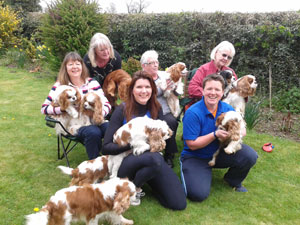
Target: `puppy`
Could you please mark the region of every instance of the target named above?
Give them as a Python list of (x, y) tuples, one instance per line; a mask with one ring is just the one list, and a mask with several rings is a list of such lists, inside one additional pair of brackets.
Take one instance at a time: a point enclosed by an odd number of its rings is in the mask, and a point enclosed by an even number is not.
[(225, 84), (225, 88), (224, 92), (223, 99), (227, 96), (230, 90), (232, 89), (233, 85), (233, 84), (236, 80), (234, 76), (233, 77), (233, 72), (230, 70), (224, 70), (217, 73), (219, 74), (223, 77)]
[(228, 92), (228, 95), (221, 101), (223, 101), (231, 105), (237, 112), (241, 113), (242, 117), (244, 117), (246, 103), (246, 99), (251, 96), (254, 96), (255, 92), (256, 92), (257, 84), (255, 76), (251, 75), (245, 75), (234, 82), (233, 85), (232, 89)]
[(132, 79), (130, 75), (125, 71), (121, 69), (118, 69), (108, 74), (104, 81), (103, 86), (102, 88), (106, 96), (110, 103), (113, 107), (117, 105), (116, 100), (117, 102), (117, 94), (121, 100), (123, 102), (127, 100), (128, 96), (127, 92)]
[(97, 225), (99, 220), (108, 219), (113, 224), (134, 224), (132, 220), (125, 219), (122, 215), (130, 206), (130, 202), (136, 200), (136, 188), (134, 184), (127, 179), (116, 178), (97, 184), (86, 184), (83, 186), (73, 186), (59, 190), (53, 195), (45, 206), (38, 213), (32, 214), (26, 216), (26, 225), (69, 225), (73, 221), (83, 221), (87, 224), (92, 225)]
[(164, 149), (166, 145), (165, 140), (171, 137), (173, 132), (168, 126), (166, 122), (161, 120), (154, 120), (146, 116), (142, 117), (137, 117), (131, 120), (118, 129), (114, 135), (113, 140), (120, 146), (125, 146), (129, 144), (132, 146), (132, 150), (127, 151), (117, 155), (110, 155), (109, 157), (108, 166), (111, 178), (116, 176), (123, 159), (128, 155), (133, 152), (134, 155), (139, 155), (143, 153), (148, 150), (151, 152), (158, 152)]
[(225, 140), (222, 143), (220, 139), (220, 144), (219, 148), (214, 154), (212, 160), (210, 160), (208, 164), (211, 166), (215, 165), (216, 158), (219, 153), (221, 149), (224, 149), (225, 153), (230, 154), (232, 154), (236, 152), (241, 149), (242, 139), (242, 133), (246, 126), (245, 122), (239, 112), (232, 111), (228, 111), (230, 112), (223, 113), (217, 118), (216, 123), (217, 128), (223, 130), (227, 131), (229, 133), (229, 137)]
[[(60, 85), (55, 91), (55, 95), (51, 104), (55, 107), (60, 107), (61, 111), (65, 111), (67, 113), (63, 113), (58, 115), (53, 115), (52, 117), (57, 120), (61, 122), (61, 124), (67, 129), (65, 130), (69, 130), (69, 125), (72, 118), (78, 118), (79, 114), (79, 108), (81, 99), (81, 95), (79, 91), (76, 89), (70, 86), (66, 85)], [(66, 135), (66, 132), (62, 129), (60, 125), (56, 124), (55, 128), (57, 134), (62, 134)]]
[[(187, 72), (185, 63), (180, 62), (171, 66), (166, 72), (167, 73), (161, 73), (159, 74), (160, 80), (161, 81), (156, 84), (164, 91), (164, 96), (166, 97), (168, 105), (170, 108), (172, 114), (176, 117), (180, 114), (180, 106), (178, 96), (183, 94), (183, 89), (182, 76)], [(168, 89), (168, 85), (170, 86), (169, 82), (173, 82), (171, 86), (171, 88), (169, 87)]]
[(70, 186), (80, 186), (84, 184), (93, 184), (108, 178), (109, 173), (108, 172), (108, 156), (100, 156), (96, 158), (96, 159), (84, 161), (76, 168), (75, 169), (63, 166), (58, 166), (58, 167), (63, 173), (71, 176), (72, 178), (70, 184)]

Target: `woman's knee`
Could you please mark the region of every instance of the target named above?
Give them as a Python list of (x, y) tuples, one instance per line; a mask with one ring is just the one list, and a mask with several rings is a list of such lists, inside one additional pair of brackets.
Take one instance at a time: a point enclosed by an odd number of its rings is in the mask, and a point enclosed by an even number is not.
[(250, 147), (246, 145), (243, 145), (243, 155), (245, 159), (246, 163), (249, 167), (251, 167), (255, 165), (258, 157), (258, 155), (256, 151)]
[(187, 197), (192, 201), (201, 202), (205, 200), (209, 196), (210, 192), (209, 190), (207, 191), (200, 190), (195, 189), (193, 190), (188, 190), (187, 193)]

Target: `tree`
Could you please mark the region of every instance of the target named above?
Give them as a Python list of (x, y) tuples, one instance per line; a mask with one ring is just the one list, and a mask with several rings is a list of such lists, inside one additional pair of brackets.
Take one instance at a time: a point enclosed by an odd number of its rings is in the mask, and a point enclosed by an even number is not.
[(134, 1), (135, 0), (130, 0), (130, 2), (128, 3), (126, 3), (128, 13), (130, 14), (139, 13), (143, 13), (146, 8), (150, 5), (150, 3), (144, 0), (140, 0)]
[(40, 0), (6, 0), (3, 2), (7, 5), (9, 5), (16, 10), (23, 12), (25, 14), (27, 14), (29, 12), (38, 12), (42, 10), (41, 6), (40, 5)]
[(41, 33), (41, 38), (46, 46), (50, 48), (52, 55), (56, 57), (56, 62), (52, 66), (57, 69), (59, 66), (66, 53), (70, 51), (76, 51), (83, 57), (86, 53), (88, 49), (91, 37), (97, 32), (106, 33), (107, 29), (107, 25), (106, 16), (99, 13), (99, 6), (94, 0), (56, 0), (49, 5), (47, 11), (44, 16), (40, 27)]

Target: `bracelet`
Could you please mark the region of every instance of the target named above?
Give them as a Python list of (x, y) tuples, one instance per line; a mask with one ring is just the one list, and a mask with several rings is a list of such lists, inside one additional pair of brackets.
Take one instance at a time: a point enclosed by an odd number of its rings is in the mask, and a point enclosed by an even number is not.
[(216, 131), (213, 132), (215, 138), (217, 138), (216, 133)]

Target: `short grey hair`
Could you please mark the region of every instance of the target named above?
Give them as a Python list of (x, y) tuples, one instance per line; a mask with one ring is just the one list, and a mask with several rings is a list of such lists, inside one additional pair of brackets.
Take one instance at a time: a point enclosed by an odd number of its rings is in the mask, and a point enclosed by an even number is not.
[(104, 46), (108, 48), (110, 53), (110, 59), (115, 58), (114, 51), (113, 47), (109, 39), (105, 34), (101, 33), (95, 33), (91, 39), (89, 48), (88, 52), (88, 56), (93, 67), (95, 67), (97, 66), (96, 61), (96, 56), (95, 49), (98, 47)]
[(215, 56), (217, 51), (220, 50), (229, 50), (231, 53), (232, 59), (230, 60), (228, 60), (228, 62), (226, 66), (229, 66), (231, 63), (235, 54), (235, 49), (232, 43), (231, 43), (227, 41), (223, 41), (217, 45), (211, 52), (210, 58), (212, 59), (210, 60), (215, 60)]
[(145, 52), (144, 52), (141, 57), (140, 61), (141, 65), (148, 63), (148, 59), (150, 58), (154, 59), (158, 61), (158, 53), (154, 50), (149, 50)]

